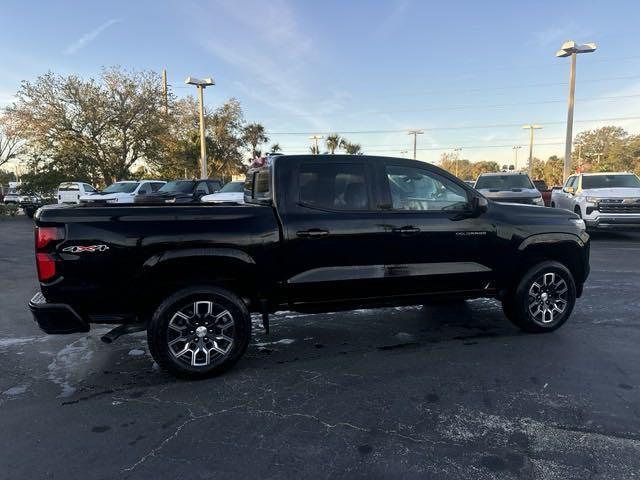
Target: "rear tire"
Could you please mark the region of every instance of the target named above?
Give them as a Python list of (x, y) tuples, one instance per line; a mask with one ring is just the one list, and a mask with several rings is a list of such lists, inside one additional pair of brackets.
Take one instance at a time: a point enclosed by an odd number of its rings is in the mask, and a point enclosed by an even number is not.
[(232, 367), (245, 353), (251, 337), (251, 324), (250, 315), (244, 302), (232, 292), (221, 288), (209, 286), (196, 286), (183, 289), (171, 295), (161, 303), (154, 313), (147, 330), (148, 343), (151, 354), (160, 367), (178, 377), (195, 379), (208, 377), (220, 374)]
[(569, 317), (574, 307), (576, 298), (576, 288), (572, 273), (562, 264), (555, 261), (543, 261), (533, 266), (524, 274), (515, 291), (509, 293), (502, 301), (503, 310), (508, 319), (522, 330), (533, 333), (543, 333), (555, 330), (564, 324)]

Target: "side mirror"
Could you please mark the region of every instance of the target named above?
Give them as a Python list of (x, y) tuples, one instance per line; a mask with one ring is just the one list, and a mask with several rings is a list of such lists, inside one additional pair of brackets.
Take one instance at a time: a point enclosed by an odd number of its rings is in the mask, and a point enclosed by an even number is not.
[(487, 211), (488, 207), (488, 202), (487, 198), (475, 196), (472, 201), (472, 208), (474, 216), (479, 216)]
[(573, 187), (568, 187), (564, 189), (566, 193), (573, 194), (575, 193), (575, 188)]

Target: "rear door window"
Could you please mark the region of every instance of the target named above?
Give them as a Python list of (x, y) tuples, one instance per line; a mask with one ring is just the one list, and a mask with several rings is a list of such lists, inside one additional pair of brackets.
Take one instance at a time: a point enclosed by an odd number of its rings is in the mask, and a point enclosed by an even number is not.
[(299, 202), (304, 206), (321, 209), (334, 210), (367, 210), (371, 205), (365, 166), (360, 164), (317, 163), (319, 164), (301, 164), (298, 175), (299, 195)]

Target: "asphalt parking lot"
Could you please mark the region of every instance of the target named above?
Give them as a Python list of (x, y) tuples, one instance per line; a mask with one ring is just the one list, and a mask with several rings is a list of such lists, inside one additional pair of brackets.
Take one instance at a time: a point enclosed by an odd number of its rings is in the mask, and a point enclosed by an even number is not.
[(32, 222), (25, 218), (0, 221), (0, 442), (2, 446), (0, 478), (239, 478), (335, 478), (635, 478), (640, 475), (640, 234), (599, 234), (592, 241), (592, 274), (569, 322), (554, 334), (529, 335), (518, 332), (504, 317), (498, 303), (481, 299), (451, 305), (358, 311), (321, 315), (279, 314), (272, 319), (272, 334), (266, 337), (255, 318), (254, 340), (243, 360), (225, 376), (198, 382), (178, 381), (158, 370), (148, 353), (143, 333), (123, 337), (111, 346), (98, 340), (109, 328), (98, 328), (84, 335), (45, 336), (33, 322), (25, 304), (37, 288), (32, 249)]

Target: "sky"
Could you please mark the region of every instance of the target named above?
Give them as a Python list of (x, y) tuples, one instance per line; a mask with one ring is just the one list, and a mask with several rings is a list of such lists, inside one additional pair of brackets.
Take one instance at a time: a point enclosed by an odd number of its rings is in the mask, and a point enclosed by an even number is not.
[(54, 2), (4, 0), (0, 9), (3, 27), (0, 31), (0, 107), (9, 105), (22, 80), (33, 80), (47, 71), (96, 77), (104, 66), (119, 65), (128, 69), (161, 71), (166, 67), (171, 90), (179, 97), (195, 92), (183, 83), (186, 76), (213, 77), (217, 84), (205, 91), (206, 108), (214, 108), (233, 96), (241, 102), (246, 120), (264, 123), (272, 143), (278, 143), (285, 153), (308, 153), (311, 134), (337, 133), (361, 145), (366, 154), (412, 156), (412, 139), (406, 130), (417, 128), (425, 130), (418, 138), (418, 159), (435, 162), (441, 154), (461, 147), (460, 158), (514, 163), (514, 146), (520, 145), (518, 167), (528, 155), (528, 133), (521, 124), (538, 123), (545, 128), (536, 131), (535, 157), (563, 154), (566, 123), (569, 61), (554, 56), (564, 40), (598, 43), (597, 52), (578, 56), (574, 132), (611, 124), (622, 126), (632, 133), (640, 133), (640, 28), (640, 1), (558, 1), (294, 0), (132, 1), (84, 2), (61, 0)]

